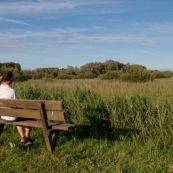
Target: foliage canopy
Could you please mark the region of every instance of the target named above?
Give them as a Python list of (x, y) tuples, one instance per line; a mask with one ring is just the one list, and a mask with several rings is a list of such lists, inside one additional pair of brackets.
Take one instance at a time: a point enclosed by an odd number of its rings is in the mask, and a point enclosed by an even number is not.
[(4, 70), (11, 70), (14, 74), (14, 79), (17, 81), (23, 81), (31, 79), (88, 79), (99, 78), (103, 80), (118, 80), (134, 82), (144, 82), (152, 80), (158, 78), (169, 78), (173, 76), (173, 73), (170, 71), (162, 71), (162, 72), (157, 70), (153, 71), (149, 71), (145, 66), (134, 64), (124, 64), (117, 61), (109, 60), (108, 60), (104, 62), (94, 62), (88, 63), (80, 67), (81, 68), (69, 66), (65, 69), (66, 68), (59, 69), (61, 68), (39, 68), (32, 70), (22, 70), (20, 64), (12, 62), (0, 63), (0, 71), (1, 75)]

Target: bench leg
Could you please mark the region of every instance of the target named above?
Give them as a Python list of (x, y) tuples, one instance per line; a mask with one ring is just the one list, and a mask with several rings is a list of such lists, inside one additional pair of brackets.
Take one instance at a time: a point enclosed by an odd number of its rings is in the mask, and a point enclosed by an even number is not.
[(59, 138), (59, 135), (60, 131), (58, 130), (56, 131), (51, 131), (51, 136), (50, 134), (51, 140), (52, 151), (53, 150), (55, 150), (56, 145)]
[(50, 131), (47, 135), (46, 133), (44, 134), (47, 150), (50, 151), (52, 154), (54, 149), (55, 149), (56, 145), (56, 143), (59, 137), (59, 132), (61, 131), (57, 130), (59, 131)]
[(4, 125), (4, 124), (0, 124), (0, 136), (3, 131)]
[(50, 137), (49, 132), (43, 132), (44, 137), (45, 139), (47, 150), (51, 152), (52, 154), (52, 149)]

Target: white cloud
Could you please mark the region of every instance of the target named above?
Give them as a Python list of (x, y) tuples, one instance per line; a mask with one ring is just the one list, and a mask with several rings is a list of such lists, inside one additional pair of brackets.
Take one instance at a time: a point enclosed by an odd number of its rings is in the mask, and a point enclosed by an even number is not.
[(145, 22), (141, 23), (136, 22), (132, 23), (129, 23), (129, 24), (131, 31), (140, 37), (149, 38), (153, 40), (157, 44), (169, 43), (173, 43), (172, 36), (173, 38), (173, 32), (172, 27), (173, 29), (173, 25), (172, 23), (164, 22), (155, 22), (149, 23)]
[(113, 43), (114, 42), (125, 42), (128, 43), (126, 42), (130, 43), (128, 42), (135, 43), (150, 44), (153, 42), (149, 39), (143, 38), (132, 37), (124, 36), (103, 36), (99, 37), (93, 36), (81, 36), (77, 38), (80, 42), (81, 41), (98, 42), (102, 42), (104, 43), (109, 42)]
[(32, 14), (38, 12), (36, 13), (52, 11), (63, 9), (69, 9), (74, 8), (78, 5), (76, 3), (69, 1), (59, 1), (61, 2), (55, 1), (51, 2), (45, 1), (39, 1), (35, 2), (31, 1), (17, 1), (19, 2), (4, 3), (0, 3), (0, 14), (8, 14), (13, 13), (17, 14), (22, 13), (28, 13)]
[(0, 39), (14, 39), (18, 40), (21, 39), (30, 39), (30, 40), (34, 39), (34, 41), (39, 40), (43, 41), (43, 39), (46, 43), (46, 40), (51, 41), (56, 41), (61, 43), (64, 42), (106, 42), (136, 42), (145, 44), (149, 44), (152, 42), (151, 40), (147, 38), (126, 36), (127, 35), (118, 36), (110, 34), (111, 35), (103, 36), (96, 36), (93, 34), (87, 34), (86, 36), (86, 32), (92, 30), (92, 28), (68, 28), (64, 29), (59, 29), (48, 31), (25, 31), (21, 32), (21, 31), (13, 33), (9, 32), (0, 34)]
[(143, 44), (151, 44), (152, 42), (153, 41), (147, 38), (137, 37), (132, 37), (125, 35), (120, 36), (112, 35), (111, 34), (106, 36), (97, 36), (90, 34), (91, 35), (86, 34), (87, 31), (93, 29), (91, 28), (80, 28), (82, 29), (74, 28), (68, 28), (66, 29), (59, 29), (48, 31), (26, 31), (10, 32), (0, 33), (0, 53), (5, 52), (12, 51), (10, 52), (17, 51), (24, 51), (39, 50), (43, 50), (51, 48), (55, 48), (58, 46), (63, 45), (68, 46), (70, 43), (71, 45), (78, 44), (82, 44), (80, 43), (87, 45), (94, 43), (100, 43), (104, 44), (111, 43), (122, 43)]
[[(87, 6), (90, 8), (86, 8), (87, 11), (91, 12), (91, 8), (93, 12), (106, 13), (114, 13), (119, 11), (120, 10), (121, 11), (119, 7), (115, 9), (117, 10), (116, 11), (110, 8), (108, 9), (106, 8), (103, 10), (99, 8), (98, 7), (98, 6), (103, 7), (107, 5), (111, 6), (111, 4), (121, 5), (123, 4), (127, 5), (127, 3), (122, 3), (122, 1), (120, 0), (29, 0), (25, 1), (18, 1), (4, 2), (0, 2), (0, 14), (26, 14), (32, 14), (50, 12), (57, 12), (61, 10), (65, 10), (74, 9), (78, 7), (85, 7)], [(81, 9), (84, 10), (83, 8)]]
[(33, 25), (30, 25), (30, 24), (19, 21), (11, 19), (4, 18), (0, 18), (0, 23), (2, 20), (2, 22), (15, 23), (17, 24), (24, 25), (28, 26), (33, 27)]

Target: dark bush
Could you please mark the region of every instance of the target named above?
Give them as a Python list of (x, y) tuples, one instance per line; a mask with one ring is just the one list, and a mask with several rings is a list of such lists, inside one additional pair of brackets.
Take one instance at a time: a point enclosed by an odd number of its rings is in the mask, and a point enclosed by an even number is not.
[(99, 74), (99, 78), (103, 80), (107, 80), (116, 79), (118, 80), (120, 77), (122, 72), (120, 71), (110, 71), (104, 74), (100, 75)]

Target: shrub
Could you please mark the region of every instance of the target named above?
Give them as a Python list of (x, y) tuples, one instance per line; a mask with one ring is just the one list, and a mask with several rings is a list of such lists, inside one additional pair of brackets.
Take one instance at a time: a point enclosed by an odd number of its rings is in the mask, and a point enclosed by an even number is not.
[(105, 80), (118, 79), (119, 79), (122, 72), (120, 71), (110, 71), (104, 74), (100, 75), (99, 74), (99, 78)]
[(156, 70), (152, 72), (151, 73), (152, 77), (155, 78), (169, 78), (173, 76), (173, 73), (168, 71), (163, 71), (163, 72)]
[(85, 79), (90, 79), (95, 78), (94, 74), (90, 72), (85, 72), (87, 73), (81, 73), (76, 76), (76, 78)]
[(57, 78), (58, 79), (74, 79), (75, 77), (75, 75), (61, 74), (59, 74)]
[(152, 79), (150, 74), (146, 68), (146, 67), (138, 65), (127, 65), (120, 77), (121, 80), (125, 81), (140, 82), (144, 82), (148, 81)]

